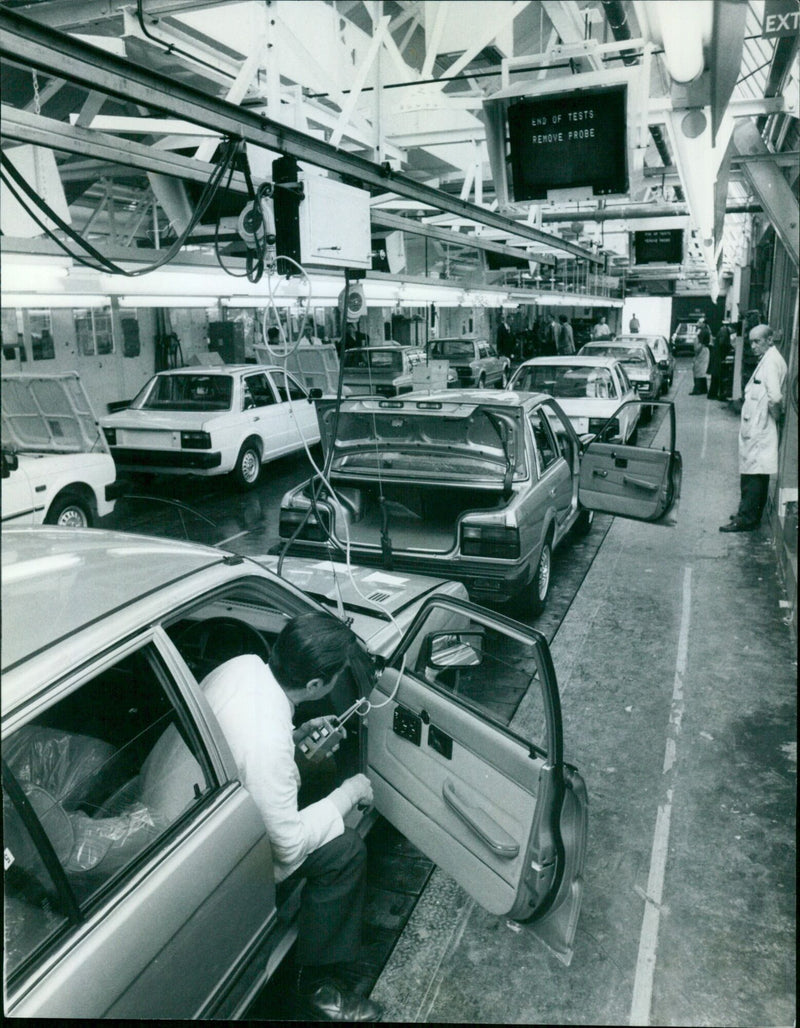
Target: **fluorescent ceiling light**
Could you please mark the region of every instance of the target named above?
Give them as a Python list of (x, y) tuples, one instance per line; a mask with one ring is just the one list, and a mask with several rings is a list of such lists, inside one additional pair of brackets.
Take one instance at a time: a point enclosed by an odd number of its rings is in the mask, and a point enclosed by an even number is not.
[(0, 302), (4, 308), (14, 308), (33, 309), (106, 307), (110, 306), (110, 299), (107, 295), (91, 294), (80, 294), (72, 295), (61, 293), (38, 293), (4, 292), (0, 296)]
[(220, 302), (217, 297), (153, 295), (141, 294), (143, 295), (125, 295), (118, 298), (119, 306), (123, 308), (167, 307), (174, 308), (207, 308), (217, 306)]

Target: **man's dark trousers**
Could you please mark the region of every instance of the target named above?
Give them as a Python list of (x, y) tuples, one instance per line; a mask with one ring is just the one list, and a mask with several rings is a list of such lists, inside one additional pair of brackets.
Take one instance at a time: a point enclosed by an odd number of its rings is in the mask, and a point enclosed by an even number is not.
[(768, 496), (769, 480), (769, 474), (740, 474), (740, 486), (741, 496), (737, 518), (748, 525), (759, 525)]
[(366, 848), (359, 834), (354, 829), (346, 828), (343, 834), (310, 854), (292, 877), (305, 878), (298, 920), (298, 933), (295, 958), (296, 964), (316, 966), (355, 961), (359, 956), (366, 875)]

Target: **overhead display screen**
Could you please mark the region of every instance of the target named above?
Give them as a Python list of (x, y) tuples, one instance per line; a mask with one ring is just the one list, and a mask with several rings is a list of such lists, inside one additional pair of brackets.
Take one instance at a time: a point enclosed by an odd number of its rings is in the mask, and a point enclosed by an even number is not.
[(514, 201), (546, 199), (548, 190), (590, 187), (594, 195), (626, 193), (628, 188), (627, 158), (626, 90), (625, 85), (526, 99), (512, 104), (507, 111), (511, 173), (511, 196)]
[(662, 263), (673, 264), (681, 264), (683, 260), (684, 239), (682, 230), (650, 230), (633, 232), (634, 264)]

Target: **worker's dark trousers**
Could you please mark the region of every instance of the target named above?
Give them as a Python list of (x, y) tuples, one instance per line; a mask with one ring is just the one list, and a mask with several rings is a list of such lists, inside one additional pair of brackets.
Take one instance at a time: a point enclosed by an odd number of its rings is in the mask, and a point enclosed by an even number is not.
[(737, 515), (740, 520), (748, 524), (759, 525), (768, 496), (769, 482), (769, 474), (740, 474), (740, 481), (741, 498)]
[(299, 914), (295, 961), (301, 966), (354, 962), (359, 956), (365, 888), (366, 862), (366, 848), (359, 834), (352, 829), (346, 827), (343, 834), (310, 854), (292, 877), (305, 878)]

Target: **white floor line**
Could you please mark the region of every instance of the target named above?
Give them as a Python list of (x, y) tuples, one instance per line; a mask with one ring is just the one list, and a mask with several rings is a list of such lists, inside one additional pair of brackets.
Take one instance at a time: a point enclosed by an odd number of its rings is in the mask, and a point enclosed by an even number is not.
[(669, 840), (674, 785), (676, 750), (684, 709), (684, 678), (686, 670), (691, 612), (691, 591), (692, 569), (687, 566), (684, 570), (681, 619), (671, 707), (666, 739), (664, 761), (662, 773), (665, 777), (665, 797), (658, 809), (651, 853), (651, 859), (629, 1021), (630, 1025), (650, 1025), (653, 984), (655, 971), (662, 899)]
[(244, 530), (218, 542), (214, 544), (215, 547), (219, 547), (223, 546), (232, 541), (248, 534), (249, 534), (249, 530)]

